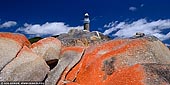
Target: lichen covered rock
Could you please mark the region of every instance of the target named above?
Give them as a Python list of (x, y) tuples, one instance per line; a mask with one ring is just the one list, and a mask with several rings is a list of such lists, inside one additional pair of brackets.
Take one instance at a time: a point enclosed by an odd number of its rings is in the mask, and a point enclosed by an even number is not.
[[(54, 38), (51, 37), (40, 40), (30, 46), (28, 40), (22, 36), (14, 34), (6, 33), (0, 33), (0, 45), (2, 52), (0, 52), (1, 62), (1, 66), (0, 81), (40, 81), (44, 80), (46, 85), (108, 85), (170, 85), (170, 50), (157, 38), (153, 36), (144, 35), (139, 33), (134, 37), (123, 39), (118, 39), (110, 40), (110, 37), (105, 36), (98, 32), (92, 32), (74, 29), (69, 31), (69, 33), (62, 34)], [(53, 68), (49, 69), (46, 63), (47, 61), (48, 65), (55, 63)], [(46, 74), (50, 69), (47, 78), (45, 78)], [(14, 39), (14, 36), (15, 36), (21, 40)], [(15, 35), (11, 37), (11, 35)]]
[[(96, 46), (92, 46), (86, 49), (86, 51), (83, 57), (79, 63), (70, 71), (66, 77), (67, 81), (75, 82), (79, 84), (84, 84), (88, 85), (95, 84), (107, 85), (115, 83), (122, 77), (124, 79), (122, 73), (116, 73), (118, 72), (122, 69), (126, 68), (130, 68), (137, 64), (153, 63), (160, 64), (170, 64), (170, 53), (167, 47), (157, 39), (153, 37), (146, 36), (146, 37), (139, 38), (133, 39), (119, 39), (110, 41)], [(127, 83), (125, 82), (131, 82), (132, 79), (132, 83), (127, 84), (129, 85), (134, 84), (138, 82), (138, 83), (142, 84), (144, 83), (139, 81), (144, 77), (137, 76), (135, 78), (135, 76), (128, 80), (124, 81), (120, 81), (123, 82), (122, 85)], [(130, 71), (139, 73), (135, 69)], [(116, 75), (121, 77), (116, 77), (112, 75)], [(137, 73), (132, 73), (132, 75), (135, 75)], [(112, 80), (112, 76), (114, 80), (113, 82)], [(140, 74), (138, 74), (142, 76), (144, 75)]]
[(37, 56), (36, 54), (31, 51), (28, 47), (24, 46), (20, 52), (14, 60), (9, 63), (9, 64), (5, 66), (3, 70), (1, 71), (0, 76), (0, 81), (43, 81), (46, 75), (49, 71), (49, 67), (48, 66), (42, 57)]
[(1, 70), (10, 62), (16, 57), (18, 53), (22, 48), (24, 45), (27, 46), (31, 45), (30, 44), (28, 40), (25, 36), (21, 34), (5, 33), (0, 32), (0, 70)]
[(65, 47), (67, 48), (63, 48), (61, 54), (60, 53), (61, 57), (62, 58), (60, 58), (58, 63), (56, 67), (52, 69), (48, 75), (48, 76), (45, 82), (46, 85), (55, 85), (57, 83), (63, 83), (61, 82), (65, 80), (65, 77), (70, 70), (79, 62), (84, 52), (84, 48), (80, 47)]

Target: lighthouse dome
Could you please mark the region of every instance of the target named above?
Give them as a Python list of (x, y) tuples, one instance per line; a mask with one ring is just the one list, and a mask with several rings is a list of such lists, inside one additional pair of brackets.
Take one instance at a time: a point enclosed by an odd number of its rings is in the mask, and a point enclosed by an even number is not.
[(85, 16), (89, 16), (89, 14), (87, 13), (85, 13)]

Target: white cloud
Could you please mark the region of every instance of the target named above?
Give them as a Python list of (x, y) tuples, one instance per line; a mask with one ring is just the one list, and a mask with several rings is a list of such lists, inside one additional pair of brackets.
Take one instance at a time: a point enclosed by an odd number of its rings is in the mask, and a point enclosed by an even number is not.
[(17, 25), (17, 22), (13, 21), (8, 21), (0, 25), (0, 28), (7, 28)]
[(70, 25), (65, 25), (65, 23), (61, 22), (54, 22), (50, 23), (46, 22), (46, 23), (41, 25), (39, 24), (33, 24), (35, 25), (25, 23), (24, 26), (25, 27), (21, 27), (16, 30), (16, 32), (24, 32), (25, 34), (36, 35), (42, 36), (43, 35), (58, 35), (59, 34), (68, 32), (69, 30), (74, 28), (77, 29), (83, 29), (83, 26), (71, 27), (68, 26)]
[(107, 25), (106, 25), (103, 27), (110, 28), (103, 33), (106, 35), (112, 33), (114, 30), (115, 32), (116, 33), (112, 35), (114, 36), (126, 38), (127, 37), (131, 37), (137, 32), (142, 32), (148, 35), (153, 35), (157, 37), (161, 40), (165, 40), (170, 38), (170, 32), (166, 34), (163, 34), (162, 31), (166, 29), (170, 29), (170, 19), (161, 20), (160, 18), (160, 20), (148, 22), (146, 19), (140, 19), (131, 23), (125, 22), (112, 22)]
[(170, 47), (170, 44), (165, 43), (166, 46)]
[(140, 7), (144, 7), (144, 4), (141, 4)]
[(132, 11), (136, 11), (138, 9), (135, 7), (129, 7), (129, 10)]

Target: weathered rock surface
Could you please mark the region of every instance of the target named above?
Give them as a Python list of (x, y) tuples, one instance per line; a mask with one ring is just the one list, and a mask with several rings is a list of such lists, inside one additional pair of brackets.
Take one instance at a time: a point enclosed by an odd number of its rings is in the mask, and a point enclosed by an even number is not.
[[(0, 81), (40, 81), (45, 80), (45, 85), (56, 85), (54, 84), (61, 85), (170, 85), (170, 50), (157, 38), (153, 36), (149, 36), (139, 33), (131, 38), (127, 39), (119, 39), (111, 40), (106, 36), (98, 32), (92, 32), (74, 29), (68, 33), (57, 36), (58, 39), (52, 37), (43, 39), (29, 46), (30, 45), (27, 39), (20, 36), (21, 40), (13, 39), (16, 37), (9, 37), (12, 35), (16, 36), (16, 34), (7, 33), (8, 36), (7, 38), (5, 33), (0, 33), (0, 45), (2, 52), (0, 52), (2, 64), (2, 69), (0, 75)], [(49, 68), (44, 60), (45, 59), (49, 63), (56, 62), (53, 69), (49, 72), (47, 78), (45, 76), (49, 70)], [(7, 59), (8, 61), (5, 65), (3, 62), (4, 59), (5, 63)], [(24, 47), (21, 51), (21, 49), (24, 45)], [(12, 58), (7, 56), (13, 56)], [(57, 59), (57, 62), (54, 60)], [(10, 54), (7, 53), (10, 52)]]
[[(132, 66), (136, 64), (152, 63), (161, 64), (170, 64), (170, 52), (168, 48), (156, 38), (151, 36), (147, 36), (145, 37), (133, 39), (120, 39), (114, 40), (95, 46), (94, 46), (87, 48), (85, 54), (79, 63), (68, 73), (67, 72), (66, 80), (70, 81), (71, 82), (75, 82), (79, 84), (85, 84), (89, 85), (94, 84), (109, 85), (105, 83), (107, 83), (112, 82), (109, 77), (113, 75), (115, 72), (120, 70), (123, 68), (131, 67)], [(117, 79), (112, 84), (119, 80), (121, 78), (117, 77), (118, 78), (114, 77), (114, 79)], [(132, 81), (133, 85), (135, 82)], [(129, 83), (130, 81), (129, 79), (129, 81), (127, 80)], [(73, 74), (78, 73), (75, 75)], [(120, 74), (119, 74), (120, 76), (122, 75)], [(76, 76), (76, 78), (73, 77)]]
[(30, 44), (26, 37), (25, 36), (20, 34), (4, 33), (0, 32), (0, 70), (2, 70), (11, 60), (12, 62), (12, 59), (16, 57), (16, 56), (20, 50), (24, 45), (29, 46)]
[(170, 83), (170, 64), (143, 64), (139, 67), (141, 68), (141, 66), (144, 70), (144, 75), (142, 76), (144, 76), (143, 80), (145, 80), (145, 85), (169, 85)]
[(62, 42), (63, 46), (85, 46), (96, 45), (102, 43), (106, 41), (109, 41), (110, 39), (109, 37), (104, 35), (101, 33), (96, 31), (92, 32), (81, 30), (75, 29), (73, 29), (68, 32), (69, 33), (60, 34), (57, 38)]
[(41, 56), (47, 61), (58, 59), (59, 59), (59, 56), (61, 48), (61, 43), (57, 38), (50, 37), (42, 39), (37, 42), (32, 44), (31, 47), (32, 51), (36, 53), (37, 55)]
[(103, 81), (103, 85), (114, 85), (112, 84), (117, 85), (169, 85), (170, 77), (170, 64), (160, 64), (150, 63), (148, 64), (136, 64), (130, 67), (122, 68), (118, 70), (115, 71), (112, 75), (108, 76), (107, 80), (105, 81)]
[(28, 47), (24, 46), (23, 48), (14, 60), (9, 63), (9, 64), (5, 66), (3, 70), (1, 71), (0, 76), (0, 81), (43, 81), (46, 75), (49, 71), (49, 67), (48, 66), (42, 57), (37, 56), (36, 54), (31, 51)]
[[(56, 67), (51, 70), (45, 82), (46, 85), (54, 85), (59, 82), (60, 83), (65, 82), (64, 81), (66, 74), (67, 76), (67, 72), (69, 72), (80, 60), (83, 54), (84, 50), (84, 48), (80, 47), (66, 47), (68, 48), (64, 48), (61, 53), (61, 58), (58, 63)], [(62, 79), (61, 77), (62, 75)], [(59, 81), (60, 79), (60, 82)]]
[(30, 42), (28, 40), (23, 34), (13, 33), (4, 32), (0, 32), (0, 38), (12, 39), (12, 40), (16, 41), (19, 45), (24, 46), (24, 45), (29, 47), (30, 46)]
[[(125, 67), (118, 70), (115, 70), (112, 74), (112, 75), (107, 76), (107, 79), (105, 80), (100, 80), (104, 82), (101, 83), (97, 82), (87, 82), (82, 84), (85, 85), (83, 84), (93, 85), (91, 84), (100, 85), (169, 85), (168, 81), (169, 75), (168, 70), (170, 70), (169, 67), (170, 66), (166, 64), (166, 65), (161, 64), (157, 65), (159, 64), (153, 64), (149, 63), (151, 64), (136, 64), (130, 67)], [(74, 82), (69, 82), (68, 85), (82, 85)], [(99, 76), (101, 77), (100, 74)]]

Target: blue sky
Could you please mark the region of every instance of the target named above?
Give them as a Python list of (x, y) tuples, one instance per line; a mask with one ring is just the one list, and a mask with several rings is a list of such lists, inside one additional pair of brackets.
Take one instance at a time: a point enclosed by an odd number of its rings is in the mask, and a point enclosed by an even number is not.
[(16, 32), (25, 34), (28, 38), (36, 36), (54, 35), (66, 32), (70, 29), (75, 28), (82, 29), (83, 21), (83, 17), (84, 13), (88, 12), (90, 16), (91, 24), (90, 22), (91, 31), (99, 31), (107, 35), (115, 37), (128, 37), (132, 36), (136, 32), (143, 32), (147, 34), (154, 35), (156, 36), (166, 43), (170, 44), (170, 15), (170, 0), (0, 0), (0, 32)]

